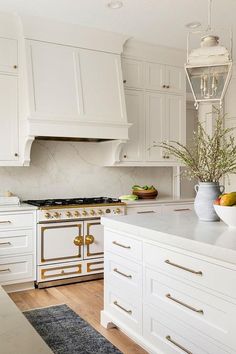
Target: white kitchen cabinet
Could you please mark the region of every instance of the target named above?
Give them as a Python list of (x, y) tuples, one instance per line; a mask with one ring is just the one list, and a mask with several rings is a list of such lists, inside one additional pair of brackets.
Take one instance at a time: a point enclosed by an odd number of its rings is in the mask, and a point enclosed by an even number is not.
[(146, 155), (148, 161), (175, 161), (175, 159), (169, 156), (169, 154), (159, 147), (154, 147), (155, 144), (159, 144), (162, 142), (177, 141), (184, 144), (185, 142), (186, 130), (185, 105), (184, 96), (166, 94), (153, 92), (151, 93), (147, 93), (146, 98), (146, 117), (147, 121), (146, 136)]
[(0, 134), (0, 161), (16, 161), (19, 159), (18, 142), (18, 95), (18, 81), (17, 77), (12, 75), (0, 74), (0, 127), (1, 125)]
[(17, 74), (18, 68), (18, 55), (17, 44), (17, 40), (13, 39), (5, 38), (0, 37), (0, 72), (8, 73)]
[(132, 125), (129, 130), (129, 141), (125, 145), (122, 151), (121, 156), (121, 161), (142, 161), (143, 157), (144, 143), (144, 131), (145, 127), (144, 116), (144, 104), (143, 100), (144, 98), (142, 93), (138, 91), (125, 89), (125, 94), (127, 114), (129, 118), (129, 121)]
[(184, 94), (185, 96), (186, 86), (186, 79), (184, 69), (179, 67), (171, 66), (166, 66), (166, 81), (167, 89), (169, 93), (173, 93)]
[(141, 61), (127, 58), (123, 58), (122, 61), (123, 81), (125, 87), (132, 88), (140, 89), (144, 87), (144, 66), (142, 62)]
[(100, 52), (91, 50), (79, 49), (78, 53), (79, 61), (78, 84), (82, 86), (78, 93), (82, 106), (81, 118), (87, 121), (106, 122), (115, 123), (125, 121), (126, 119), (125, 98), (122, 90), (123, 84), (120, 56), (116, 54)]

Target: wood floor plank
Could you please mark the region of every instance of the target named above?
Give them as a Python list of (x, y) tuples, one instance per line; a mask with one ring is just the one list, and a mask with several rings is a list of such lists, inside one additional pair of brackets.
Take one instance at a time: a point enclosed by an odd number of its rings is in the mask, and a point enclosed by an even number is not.
[(145, 351), (131, 340), (119, 330), (115, 328), (107, 330), (100, 325), (100, 312), (103, 308), (103, 280), (97, 280), (93, 281), (61, 286), (53, 287), (45, 289), (36, 289), (13, 293), (9, 294), (12, 299), (22, 311), (43, 307), (62, 304), (65, 303), (99, 332), (111, 342), (124, 354), (147, 354), (147, 352)]

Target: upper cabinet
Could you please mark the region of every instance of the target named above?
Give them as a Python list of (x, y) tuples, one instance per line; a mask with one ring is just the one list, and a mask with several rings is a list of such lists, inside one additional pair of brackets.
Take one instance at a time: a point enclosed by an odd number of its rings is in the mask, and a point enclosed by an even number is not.
[(13, 39), (3, 38), (0, 37), (0, 72), (10, 73), (15, 74), (17, 74), (18, 68), (18, 55), (17, 40)]
[[(125, 101), (120, 56), (116, 54), (84, 49), (61, 45), (32, 41), (28, 41), (29, 81), (29, 88), (31, 113), (30, 118), (33, 119), (59, 122), (63, 122), (68, 125), (56, 131), (47, 127), (47, 132), (42, 129), (34, 130), (34, 135), (44, 135), (70, 137), (116, 139), (127, 138), (128, 134)], [(105, 132), (107, 127), (99, 125), (92, 131), (85, 130), (85, 126), (78, 125), (83, 122), (92, 125), (102, 124), (106, 123), (110, 126), (124, 123), (126, 131), (124, 134), (118, 128), (116, 132)], [(69, 129), (70, 121), (77, 125), (77, 129)]]
[(122, 61), (123, 81), (125, 87), (130, 88), (135, 88), (139, 89), (143, 87), (143, 79), (144, 75), (143, 70), (143, 64), (141, 61), (125, 58), (123, 58)]

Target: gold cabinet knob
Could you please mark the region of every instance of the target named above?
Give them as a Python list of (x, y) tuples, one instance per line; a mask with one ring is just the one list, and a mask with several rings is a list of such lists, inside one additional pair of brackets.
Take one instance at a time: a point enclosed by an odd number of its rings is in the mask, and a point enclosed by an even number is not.
[(86, 210), (85, 209), (82, 213), (83, 216), (87, 216), (87, 214), (88, 214)]
[(67, 211), (66, 214), (67, 217), (71, 217), (72, 215), (70, 211)]
[(99, 215), (103, 215), (103, 210), (99, 209), (98, 212)]
[(96, 214), (94, 210), (91, 210), (90, 213), (90, 215), (94, 216)]
[(59, 218), (60, 217), (60, 213), (58, 212), (54, 212), (53, 215), (55, 218)]
[(47, 212), (43, 215), (47, 218), (47, 219), (51, 217), (51, 214)]
[(120, 208), (117, 208), (115, 211), (116, 214), (120, 214), (121, 212)]
[(76, 236), (74, 240), (75, 241), (73, 241), (76, 246), (82, 246), (84, 243), (83, 236)]
[(90, 235), (87, 235), (85, 238), (85, 243), (86, 245), (90, 245), (90, 244), (94, 243), (94, 236)]
[(74, 214), (75, 217), (79, 217), (81, 215), (79, 211), (75, 211)]

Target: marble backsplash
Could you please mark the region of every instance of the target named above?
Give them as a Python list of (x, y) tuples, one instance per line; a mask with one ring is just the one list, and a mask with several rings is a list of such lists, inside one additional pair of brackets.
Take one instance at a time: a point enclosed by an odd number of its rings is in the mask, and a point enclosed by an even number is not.
[(142, 167), (101, 167), (90, 163), (81, 153), (79, 148), (81, 144), (73, 142), (35, 141), (33, 144), (31, 155), (31, 163), (30, 167), (0, 167), (0, 195), (7, 191), (11, 191), (22, 199), (77, 197), (80, 196), (111, 196), (116, 197), (121, 195), (130, 193), (132, 185), (136, 184), (145, 185), (155, 185), (158, 189), (160, 197), (171, 197), (172, 193), (172, 168)]

